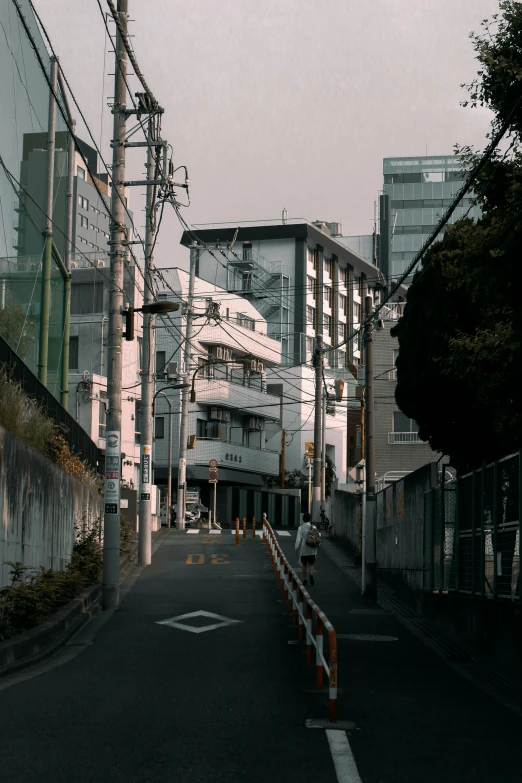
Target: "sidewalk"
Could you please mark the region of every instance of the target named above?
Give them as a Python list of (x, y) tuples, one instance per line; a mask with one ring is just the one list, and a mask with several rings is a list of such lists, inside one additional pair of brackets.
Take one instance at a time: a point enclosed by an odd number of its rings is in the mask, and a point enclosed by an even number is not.
[[(357, 727), (351, 734), (350, 743), (363, 783), (488, 783), (492, 780), (514, 783), (522, 778), (519, 744), (522, 730), (522, 719), (474, 686), (448, 666), (390, 613), (361, 597), (359, 587), (332, 561), (333, 556), (338, 563), (341, 552), (332, 541), (325, 540), (317, 558), (316, 585), (307, 589), (340, 634), (393, 637), (396, 641), (338, 639), (339, 699), (338, 704), (339, 719), (354, 721)], [(293, 536), (277, 539), (292, 567), (298, 572)]]
[[(306, 674), (298, 647), (287, 644), (295, 638), (264, 543), (250, 537), (237, 548), (229, 530), (218, 535), (166, 532), (151, 564), (128, 590), (119, 609), (90, 637), (81, 632), (83, 651), (73, 659), (31, 679), (15, 683), (0, 691), (0, 781), (7, 783), (49, 780), (55, 783), (111, 782), (178, 783), (234, 783), (320, 779), (322, 783), (334, 783), (337, 779), (325, 731), (304, 728), (306, 719), (327, 717), (324, 697), (304, 692)], [(221, 619), (202, 615), (178, 620), (199, 632), (163, 624), (168, 619), (199, 612), (217, 614), (232, 622), (202, 632), (202, 627), (220, 625)]]

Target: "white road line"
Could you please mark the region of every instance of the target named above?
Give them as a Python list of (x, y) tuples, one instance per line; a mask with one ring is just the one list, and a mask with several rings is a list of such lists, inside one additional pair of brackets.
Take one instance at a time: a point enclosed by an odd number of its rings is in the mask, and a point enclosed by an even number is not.
[(275, 532), (280, 536), (290, 536), (291, 534), (287, 531), (276, 530)]
[(188, 534), (199, 534), (200, 530), (198, 529), (187, 529), (186, 532)]
[(220, 535), (222, 531), (220, 530), (212, 529), (208, 531), (209, 534), (214, 535)]
[(344, 731), (327, 729), (326, 733), (337, 777), (338, 783), (362, 783), (349, 743), (348, 739)]

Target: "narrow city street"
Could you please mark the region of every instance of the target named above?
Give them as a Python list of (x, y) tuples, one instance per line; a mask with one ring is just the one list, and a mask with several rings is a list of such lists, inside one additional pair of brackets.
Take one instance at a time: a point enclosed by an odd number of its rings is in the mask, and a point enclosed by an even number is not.
[[(77, 646), (78, 654), (62, 664), (63, 652), (46, 662), (43, 673), (27, 679), (30, 670), (0, 680), (0, 780), (4, 783), (19, 781), (134, 781), (138, 783), (208, 781), (297, 781), (309, 776), (324, 781), (357, 781), (342, 764), (336, 773), (327, 732), (305, 727), (306, 719), (327, 719), (327, 695), (314, 693), (314, 666), (308, 669), (265, 546), (259, 535), (235, 545), (235, 536), (226, 530), (214, 534), (168, 531), (162, 536), (151, 567), (130, 577), (121, 607), (108, 618), (97, 616), (69, 643), (65, 655)], [(318, 557), (316, 585), (310, 591), (339, 633), (339, 720), (351, 720), (356, 726), (347, 735), (363, 783), (469, 783), (496, 779), (515, 783), (521, 719), (453, 672), (389, 613), (362, 600), (355, 584), (334, 562), (330, 540)], [(294, 532), (280, 531), (276, 537), (293, 566)]]

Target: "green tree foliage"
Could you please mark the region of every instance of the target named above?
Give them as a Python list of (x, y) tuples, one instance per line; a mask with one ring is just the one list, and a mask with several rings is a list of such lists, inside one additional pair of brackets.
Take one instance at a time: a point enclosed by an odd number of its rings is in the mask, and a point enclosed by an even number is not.
[[(399, 340), (396, 399), (403, 413), (418, 421), (420, 438), (429, 442), (433, 449), (448, 454), (454, 467), (461, 472), (522, 448), (522, 396), (518, 370), (522, 363), (522, 309), (520, 305), (522, 270), (520, 251), (522, 244), (522, 155), (519, 149), (522, 115), (522, 101), (510, 128), (511, 144), (507, 152), (495, 154), (474, 187), (484, 215), (477, 223), (465, 218), (449, 228), (443, 239), (430, 248), (412, 282), (404, 315), (392, 332)], [(522, 5), (509, 1), (500, 4), (501, 13), (490, 23), (485, 19), (483, 37), (471, 34), (481, 67), (477, 79), (469, 87), (471, 104), (487, 106), (494, 111), (493, 129), (503, 121), (522, 94)], [(472, 149), (460, 150), (467, 167), (476, 159)]]

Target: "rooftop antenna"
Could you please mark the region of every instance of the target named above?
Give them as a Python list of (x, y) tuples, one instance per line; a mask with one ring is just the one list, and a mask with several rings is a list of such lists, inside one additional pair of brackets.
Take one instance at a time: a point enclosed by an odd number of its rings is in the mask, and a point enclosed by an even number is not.
[(285, 224), (287, 223), (287, 211), (285, 206), (282, 211), (282, 223)]

